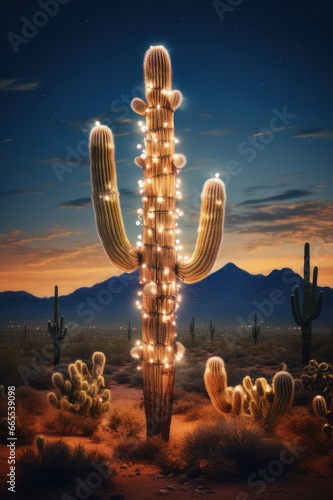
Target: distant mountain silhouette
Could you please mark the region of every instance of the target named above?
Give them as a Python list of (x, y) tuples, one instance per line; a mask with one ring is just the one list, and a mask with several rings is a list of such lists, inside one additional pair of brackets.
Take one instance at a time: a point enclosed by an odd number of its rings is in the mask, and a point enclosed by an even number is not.
[[(294, 325), (290, 304), (290, 297), (296, 284), (302, 289), (303, 279), (289, 268), (272, 271), (267, 277), (261, 274), (253, 275), (239, 268), (235, 264), (229, 263), (199, 283), (190, 285), (182, 284), (180, 292), (183, 297), (177, 315), (178, 325), (187, 325), (191, 317), (195, 316), (196, 324), (206, 324), (211, 320), (226, 326), (245, 326), (253, 322), (254, 313), (257, 312), (259, 319), (267, 325)], [(129, 274), (125, 273), (89, 287), (80, 288), (68, 295), (60, 297), (60, 313), (64, 315), (66, 324), (79, 324), (88, 326), (99, 325), (124, 325), (130, 322), (135, 325), (140, 325), (140, 314), (135, 305), (139, 288), (139, 270)], [(28, 321), (39, 324), (53, 318), (53, 298), (38, 298), (26, 292), (9, 292), (0, 292), (0, 320), (2, 325), (11, 322), (18, 323)], [(313, 325), (333, 327), (333, 289), (326, 287), (318, 287), (318, 291), (324, 290), (324, 301), (321, 315)]]

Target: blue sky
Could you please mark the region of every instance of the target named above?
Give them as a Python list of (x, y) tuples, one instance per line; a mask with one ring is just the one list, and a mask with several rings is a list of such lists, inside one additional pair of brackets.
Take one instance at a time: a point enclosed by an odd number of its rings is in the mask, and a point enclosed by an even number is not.
[(1, 39), (0, 100), (1, 107), (0, 138), (1, 183), (0, 190), (1, 227), (0, 234), (1, 290), (26, 290), (39, 296), (51, 295), (56, 282), (64, 293), (101, 281), (118, 272), (108, 261), (98, 238), (90, 198), (88, 135), (96, 119), (110, 125), (115, 135), (118, 179), (126, 228), (132, 243), (137, 239), (136, 209), (140, 207), (138, 184), (141, 174), (133, 161), (142, 135), (137, 124), (138, 118), (129, 106), (131, 98), (143, 96), (142, 58), (150, 45), (163, 44), (169, 50), (173, 67), (173, 87), (184, 94), (184, 103), (175, 115), (176, 135), (179, 139), (177, 151), (185, 154), (189, 161), (180, 174), (183, 196), (179, 207), (184, 210), (181, 239), (185, 256), (193, 251), (198, 221), (200, 193), (204, 181), (218, 172), (226, 182), (227, 198), (224, 244), (215, 269), (231, 261), (250, 272), (267, 274), (274, 268), (291, 267), (298, 272), (302, 271), (303, 244), (309, 240), (312, 250), (312, 263), (319, 266), (319, 284), (333, 286), (333, 206), (332, 183), (333, 136), (332, 109), (333, 62), (332, 7), (328, 2), (292, 2), (232, 1), (225, 12), (221, 2), (169, 2), (157, 9), (154, 1), (128, 3), (99, 0), (26, 1), (14, 0), (3, 8), (0, 24)]

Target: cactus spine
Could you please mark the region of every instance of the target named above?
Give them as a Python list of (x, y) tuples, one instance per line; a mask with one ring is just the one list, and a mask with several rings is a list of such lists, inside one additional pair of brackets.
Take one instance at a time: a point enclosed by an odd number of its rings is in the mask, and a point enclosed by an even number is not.
[(260, 332), (260, 327), (257, 323), (257, 312), (255, 312), (254, 322), (254, 326), (252, 326), (252, 336), (254, 340), (255, 346), (257, 343), (257, 342)]
[(56, 284), (55, 288), (54, 307), (54, 318), (53, 325), (50, 320), (48, 323), (48, 332), (53, 342), (54, 354), (54, 366), (59, 365), (60, 361), (60, 352), (61, 342), (67, 334), (67, 328), (64, 327), (64, 317), (61, 315), (59, 323), (59, 304), (58, 291), (58, 287)]
[(291, 308), (294, 319), (297, 325), (301, 327), (302, 337), (302, 358), (303, 366), (309, 365), (311, 350), (312, 320), (317, 319), (321, 311), (323, 300), (323, 292), (319, 292), (318, 300), (316, 300), (318, 271), (318, 267), (316, 265), (313, 270), (313, 284), (310, 283), (310, 247), (309, 243), (305, 243), (304, 250), (304, 270), (303, 293), (303, 308), (301, 311), (299, 287), (295, 285), (295, 290), (293, 295), (291, 295)]
[(225, 368), (224, 361), (218, 357), (212, 357), (207, 361), (204, 377), (205, 386), (208, 394), (215, 409), (221, 413), (230, 413), (247, 417), (262, 421), (267, 431), (273, 430), (282, 416), (287, 413), (292, 403), (294, 395), (294, 381), (292, 377), (288, 372), (282, 371), (275, 373), (271, 387), (265, 378), (257, 378), (254, 384), (249, 376), (244, 377), (242, 385), (235, 386), (235, 388), (227, 386), (227, 374)]
[(178, 289), (176, 277), (187, 283), (199, 281), (209, 274), (219, 254), (222, 242), (225, 198), (224, 183), (217, 178), (206, 181), (203, 191), (197, 241), (193, 255), (187, 262), (182, 262), (178, 257), (175, 241), (176, 225), (178, 215), (176, 207), (176, 175), (179, 169), (185, 165), (186, 159), (183, 155), (175, 154), (174, 112), (182, 103), (182, 95), (178, 90), (171, 90), (171, 65), (168, 51), (162, 46), (154, 46), (147, 51), (144, 61), (144, 71), (146, 102), (138, 98), (132, 100), (132, 109), (146, 119), (145, 136), (145, 151), (134, 161), (142, 170), (144, 177), (142, 192), (143, 208), (139, 210), (143, 228), (142, 241), (136, 248), (129, 243), (122, 220), (116, 177), (113, 137), (111, 131), (106, 126), (97, 126), (92, 130), (90, 138), (92, 197), (99, 234), (108, 257), (121, 271), (130, 272), (139, 267), (141, 271), (142, 297), (142, 339), (141, 352), (133, 351), (141, 360), (144, 386), (144, 395), (148, 437), (157, 434), (168, 441), (171, 419), (173, 390), (175, 373), (174, 362), (182, 349), (176, 342), (176, 315)]

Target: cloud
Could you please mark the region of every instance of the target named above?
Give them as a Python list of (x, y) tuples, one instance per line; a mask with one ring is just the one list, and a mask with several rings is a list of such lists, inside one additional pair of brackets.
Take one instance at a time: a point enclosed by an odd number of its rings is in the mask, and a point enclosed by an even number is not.
[(225, 128), (226, 129), (216, 129), (204, 131), (199, 131), (200, 135), (207, 136), (205, 135), (209, 135), (213, 137), (219, 137), (224, 136), (230, 134), (230, 130)]
[(34, 90), (39, 87), (39, 83), (35, 81), (36, 82), (18, 83), (14, 83), (19, 81), (17, 80), (19, 79), (8, 79), (6, 80), (0, 80), (0, 90), (3, 91), (21, 91)]
[(259, 131), (252, 134), (251, 133), (252, 137), (256, 137), (270, 135), (273, 133), (273, 130), (269, 129), (266, 129)]
[(238, 205), (228, 206), (225, 223), (226, 233), (235, 233), (243, 235), (247, 235), (246, 242), (246, 248), (252, 250), (260, 247), (279, 246), (309, 240), (314, 241), (320, 239), (326, 242), (333, 242), (333, 202), (322, 200), (316, 200), (312, 201), (298, 201), (294, 203), (282, 204), (268, 204), (261, 206), (242, 206)]
[(314, 194), (310, 191), (306, 190), (300, 190), (294, 189), (292, 190), (288, 190), (281, 194), (268, 197), (264, 198), (260, 198), (250, 199), (245, 201), (240, 205), (259, 205), (273, 202), (284, 201), (305, 197)]
[(82, 209), (87, 207), (91, 205), (91, 198), (86, 198), (88, 197), (84, 198), (81, 198), (72, 200), (67, 202), (63, 202), (60, 206), (60, 208), (69, 208)]
[(4, 139), (0, 142), (5, 143), (13, 141), (13, 138), (7, 138), (5, 139)]
[(62, 238), (74, 235), (78, 235), (81, 233), (65, 228), (61, 228), (57, 226), (47, 230), (46, 234), (39, 234), (23, 235), (20, 230), (15, 230), (4, 234), (0, 234), (0, 244), (2, 248), (8, 248), (13, 249), (25, 245), (29, 243), (40, 241), (48, 241), (52, 240), (56, 238)]
[(294, 126), (286, 126), (282, 128), (284, 129), (278, 128), (264, 128), (258, 131), (251, 134), (252, 137), (257, 137), (269, 135), (273, 134), (275, 132), (280, 132), (283, 130), (294, 128)]
[(304, 130), (293, 136), (296, 138), (300, 138), (315, 139), (317, 138), (322, 139), (333, 139), (333, 130), (331, 129), (312, 129), (308, 130)]
[(0, 191), (0, 198), (8, 198), (20, 196), (25, 195), (35, 195), (44, 194), (44, 192), (35, 191), (23, 190), (9, 190), (7, 191)]

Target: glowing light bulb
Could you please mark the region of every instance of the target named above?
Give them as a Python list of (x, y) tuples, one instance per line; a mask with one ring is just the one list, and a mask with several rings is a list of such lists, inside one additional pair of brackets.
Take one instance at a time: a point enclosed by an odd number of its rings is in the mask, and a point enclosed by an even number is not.
[(140, 120), (138, 123), (138, 127), (139, 125), (141, 127), (143, 124), (142, 120), (141, 122)]
[(160, 197), (160, 195), (157, 199), (158, 203), (163, 203), (163, 197)]
[(174, 142), (177, 143), (179, 143), (179, 139), (178, 138), (174, 138)]
[(99, 121), (96, 121), (95, 124), (95, 126), (99, 127), (101, 124)]
[(137, 144), (137, 149), (142, 149), (142, 145), (141, 144)]
[(166, 122), (164, 122), (163, 126), (166, 127), (168, 126), (168, 123)]
[(139, 226), (140, 225), (140, 221), (136, 221), (136, 225)]
[(220, 174), (219, 173), (215, 173), (215, 178), (219, 178), (220, 176)]
[(109, 201), (110, 200), (110, 196), (108, 195), (107, 194), (104, 198), (105, 201)]

